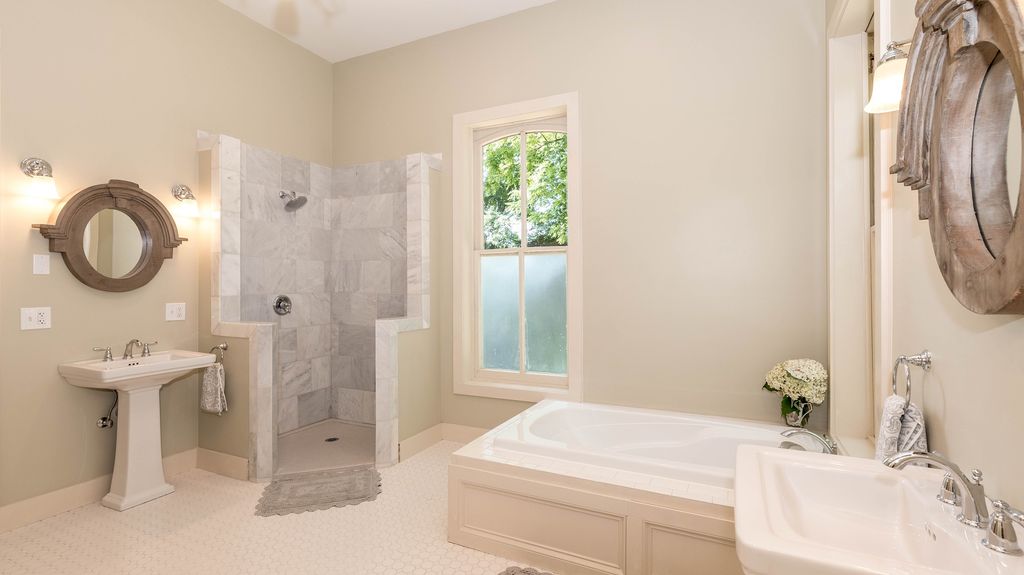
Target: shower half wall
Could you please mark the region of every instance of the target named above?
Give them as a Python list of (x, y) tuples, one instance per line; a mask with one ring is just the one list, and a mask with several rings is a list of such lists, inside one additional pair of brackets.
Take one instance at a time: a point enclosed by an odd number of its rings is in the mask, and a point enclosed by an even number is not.
[[(380, 466), (397, 462), (397, 333), (429, 326), (429, 278), (426, 274), (430, 169), (438, 169), (439, 158), (419, 153), (401, 159), (331, 169), (217, 135), (213, 151), (223, 164), (238, 163), (237, 202), (228, 193), (220, 197), (221, 217), (218, 266), (212, 271), (220, 276), (220, 285), (238, 285), (236, 301), (230, 288), (214, 296), (213, 312), (238, 316), (221, 319), (274, 328), (273, 407), (250, 405), (253, 421), (272, 421), (275, 454), (277, 436), (329, 419), (376, 427), (376, 461)], [(307, 204), (294, 211), (286, 211), (281, 191), (308, 198)], [(291, 314), (280, 316), (272, 310), (275, 297), (287, 295), (293, 303)], [(253, 441), (267, 442), (264, 433), (254, 433)]]

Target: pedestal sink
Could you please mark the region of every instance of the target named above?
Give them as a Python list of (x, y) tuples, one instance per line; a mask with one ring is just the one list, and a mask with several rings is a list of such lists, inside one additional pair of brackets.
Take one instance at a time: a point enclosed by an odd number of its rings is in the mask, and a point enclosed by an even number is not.
[(104, 506), (121, 511), (174, 492), (174, 487), (165, 481), (162, 464), (160, 429), (159, 389), (165, 384), (193, 370), (211, 365), (216, 357), (212, 354), (178, 350), (153, 352), (151, 356), (110, 361), (89, 360), (59, 365), (59, 372), (68, 383), (79, 387), (118, 391), (118, 421), (114, 469), (110, 491), (101, 501)]

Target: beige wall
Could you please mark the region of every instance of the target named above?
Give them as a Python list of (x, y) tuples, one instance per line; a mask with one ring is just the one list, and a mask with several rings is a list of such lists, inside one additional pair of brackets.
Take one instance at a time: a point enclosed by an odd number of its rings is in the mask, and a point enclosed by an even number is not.
[[(923, 404), (927, 420), (930, 449), (942, 452), (965, 469), (976, 467), (984, 470), (987, 495), (1004, 499), (1018, 507), (1024, 506), (1024, 462), (1019, 447), (1024, 441), (1024, 363), (1020, 345), (1024, 338), (1024, 320), (1019, 316), (983, 316), (974, 314), (960, 305), (948, 290), (936, 264), (927, 222), (917, 220), (917, 193), (896, 184), (895, 189), (894, 234), (894, 353), (900, 354), (916, 353), (926, 348), (934, 354), (933, 369), (918, 387), (923, 393), (914, 397)], [(898, 39), (909, 38), (915, 24), (912, 0), (895, 1), (893, 36)]]
[[(110, 394), (76, 388), (64, 383), (55, 369), (58, 363), (95, 356), (92, 346), (113, 345), (116, 354), (131, 337), (160, 340), (159, 348), (197, 349), (198, 260), (207, 249), (195, 224), (182, 225), (181, 234), (190, 238), (148, 286), (126, 294), (95, 291), (74, 280), (58, 256), (53, 258), (51, 276), (31, 276), (31, 254), (47, 252), (47, 242), (29, 226), (49, 219), (51, 206), (21, 196), (26, 180), (17, 169), (21, 158), (35, 154), (53, 162), (58, 189), (65, 195), (111, 178), (134, 180), (170, 206), (170, 187), (176, 183), (197, 184), (196, 129), (224, 132), (299, 157), (330, 164), (331, 150), (331, 74), (329, 64), (212, 0), (32, 0), (0, 0), (0, 267), (0, 506), (110, 473), (115, 432), (96, 428), (94, 422), (109, 408)], [(162, 394), (163, 454), (195, 448), (199, 429), (195, 377), (166, 388)], [(52, 306), (53, 330), (19, 332), (18, 310), (21, 306)], [(170, 324), (163, 320), (166, 302), (187, 302), (188, 320)]]
[[(778, 420), (777, 399), (759, 388), (765, 371), (781, 359), (803, 356), (826, 359), (825, 258), (825, 4), (819, 0), (711, 2), (686, 1), (564, 0), (556, 3), (334, 65), (334, 162), (340, 164), (395, 157), (417, 151), (445, 153), (445, 173), (432, 214), (435, 301), (441, 306), (429, 332), (402, 335), (402, 379), (434, 369), (429, 355), (435, 346), (441, 351), (438, 384), (443, 390), (443, 421), (489, 427), (522, 409), (525, 404), (454, 395), (451, 390), (451, 115), (505, 103), (579, 90), (581, 100), (584, 263), (583, 400)], [(402, 403), (403, 437), (410, 417)]]

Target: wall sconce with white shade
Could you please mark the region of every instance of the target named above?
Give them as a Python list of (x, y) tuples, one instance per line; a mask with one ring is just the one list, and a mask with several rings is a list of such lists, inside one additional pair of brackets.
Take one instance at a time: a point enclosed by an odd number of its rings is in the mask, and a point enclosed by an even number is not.
[(33, 157), (24, 159), (20, 164), (20, 168), (24, 174), (32, 178), (31, 195), (38, 198), (49, 200), (55, 200), (59, 198), (52, 172), (52, 167), (47, 161), (42, 159)]
[(868, 114), (880, 114), (898, 111), (901, 102), (903, 83), (909, 55), (899, 47), (909, 45), (911, 41), (890, 42), (878, 62), (874, 70), (871, 99), (864, 109)]
[(183, 217), (196, 218), (199, 214), (198, 202), (190, 188), (187, 185), (179, 184), (172, 187), (172, 194), (181, 204), (180, 209), (174, 211), (179, 215)]

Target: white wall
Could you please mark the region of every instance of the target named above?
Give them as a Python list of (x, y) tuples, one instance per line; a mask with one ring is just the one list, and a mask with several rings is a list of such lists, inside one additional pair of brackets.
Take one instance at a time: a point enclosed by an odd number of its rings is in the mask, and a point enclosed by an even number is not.
[[(760, 389), (764, 374), (776, 361), (796, 357), (826, 358), (825, 265), (825, 4), (820, 0), (701, 2), (694, 0), (562, 0), (555, 3), (335, 65), (335, 164), (346, 164), (424, 151), (445, 153), (445, 174), (432, 215), (436, 232), (431, 255), (441, 266), (433, 281), (441, 308), (428, 332), (402, 336), (403, 386), (408, 365), (432, 369), (431, 352), (439, 346), (441, 361), (437, 384), (444, 392), (443, 421), (489, 428), (526, 406), (520, 403), (455, 395), (451, 390), (451, 115), (577, 89), (581, 97), (582, 145), (584, 341), (584, 400), (779, 420), (777, 398)], [(409, 412), (402, 405), (402, 436), (407, 437), (409, 417), (426, 424), (435, 416)]]

